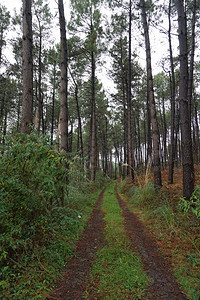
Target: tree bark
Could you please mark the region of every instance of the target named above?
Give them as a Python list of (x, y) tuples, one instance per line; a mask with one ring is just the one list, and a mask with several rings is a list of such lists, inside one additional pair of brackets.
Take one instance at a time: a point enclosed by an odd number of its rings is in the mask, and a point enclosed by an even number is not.
[(153, 158), (154, 178), (154, 182), (155, 186), (161, 187), (162, 185), (161, 175), (160, 156), (159, 150), (160, 146), (159, 133), (158, 124), (156, 114), (155, 101), (154, 97), (153, 82), (152, 72), (151, 61), (151, 53), (150, 46), (149, 33), (146, 14), (145, 0), (140, 0), (140, 3), (142, 15), (142, 20), (144, 31), (145, 42), (146, 52), (147, 77), (147, 97), (149, 101), (150, 112), (152, 129), (153, 152)]
[(90, 158), (91, 162), (91, 180), (93, 181), (95, 180), (96, 172), (96, 124), (95, 105), (95, 63), (94, 52), (92, 49), (91, 54), (91, 69), (92, 73), (91, 80), (91, 89), (92, 93), (91, 104), (91, 154)]
[(189, 72), (188, 85), (188, 103), (189, 117), (190, 127), (191, 125), (191, 109), (193, 86), (193, 78), (194, 62), (195, 44), (195, 34), (196, 16), (196, 0), (193, 0), (193, 8), (192, 25), (191, 41), (191, 45), (190, 62)]
[(53, 85), (52, 100), (52, 107), (51, 122), (51, 144), (53, 144), (53, 140), (54, 126), (54, 121), (55, 105), (55, 98), (56, 82), (56, 61), (54, 61), (53, 64)]
[(61, 76), (60, 97), (60, 116), (59, 118), (60, 122), (61, 150), (62, 151), (68, 152), (68, 104), (67, 100), (68, 96), (68, 78), (67, 69), (68, 65), (67, 52), (66, 28), (65, 23), (63, 0), (58, 0), (59, 18), (60, 27), (61, 49)]
[(82, 159), (84, 155), (83, 150), (84, 152), (83, 148), (83, 144), (82, 129), (82, 125), (80, 111), (79, 105), (78, 94), (78, 87), (76, 83), (75, 86), (75, 97), (77, 110), (78, 120), (78, 127), (79, 131), (80, 145), (81, 153), (80, 155)]
[(131, 0), (130, 0), (129, 5), (129, 41), (128, 60), (128, 84), (127, 103), (127, 113), (128, 121), (127, 119), (128, 125), (128, 161), (129, 161), (128, 165), (130, 181), (133, 182), (134, 180), (133, 158), (132, 136), (132, 115), (131, 110), (132, 112), (131, 105), (131, 37), (132, 13), (132, 9)]
[(194, 189), (194, 171), (192, 149), (192, 144), (190, 122), (188, 104), (188, 55), (187, 40), (187, 36), (186, 15), (184, 9), (184, 4), (182, 0), (175, 0), (175, 3), (178, 14), (179, 41), (180, 61), (180, 69), (179, 92), (180, 114), (181, 140), (182, 161), (183, 173), (183, 196), (187, 199), (189, 199)]
[(23, 40), (22, 38), (23, 48), (22, 61), (23, 61), (22, 65), (23, 73), (23, 93), (22, 110), (22, 114), (21, 133), (30, 134), (31, 130), (32, 121), (33, 113), (33, 68), (32, 45), (32, 15), (31, 11), (32, 1), (30, 0), (23, 0)]
[(169, 173), (168, 182), (169, 184), (173, 184), (174, 165), (175, 155), (175, 143), (174, 139), (175, 125), (175, 82), (174, 65), (172, 49), (171, 36), (171, 0), (169, 0), (168, 20), (169, 22), (168, 38), (169, 42), (170, 59), (171, 77), (170, 75), (171, 94), (171, 126), (170, 147), (169, 166)]
[(120, 51), (121, 49), (120, 56), (120, 65), (121, 69), (122, 91), (123, 109), (123, 117), (124, 135), (124, 146), (123, 155), (124, 153), (123, 162), (123, 172), (122, 176), (124, 181), (126, 174), (126, 166), (125, 166), (127, 163), (127, 113), (126, 100), (125, 83), (124, 73), (123, 60), (123, 48), (122, 41), (122, 37), (121, 35), (120, 42)]

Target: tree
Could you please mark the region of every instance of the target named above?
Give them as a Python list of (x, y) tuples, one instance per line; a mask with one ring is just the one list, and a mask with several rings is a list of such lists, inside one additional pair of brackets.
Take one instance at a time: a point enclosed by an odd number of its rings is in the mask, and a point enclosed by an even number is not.
[(23, 37), (22, 41), (23, 47), (23, 90), (22, 113), (22, 117), (21, 132), (27, 134), (31, 132), (32, 119), (33, 111), (33, 69), (32, 46), (33, 41), (32, 34), (32, 15), (31, 11), (32, 1), (30, 0), (23, 0)]
[(175, 142), (174, 138), (175, 128), (175, 82), (174, 63), (172, 50), (171, 33), (171, 0), (169, 0), (168, 19), (169, 24), (168, 37), (169, 42), (170, 62), (170, 66), (171, 72), (170, 76), (171, 90), (171, 130), (170, 147), (169, 166), (169, 175), (168, 180), (169, 184), (173, 184), (174, 163), (175, 157)]
[(131, 0), (129, 2), (129, 28), (128, 33), (129, 37), (129, 41), (128, 59), (128, 84), (127, 103), (127, 113), (128, 121), (127, 119), (128, 125), (128, 159), (129, 171), (130, 181), (134, 181), (133, 162), (133, 149), (132, 144), (133, 146), (132, 137), (132, 117), (131, 110), (132, 112), (131, 105), (131, 84), (132, 80), (131, 69), (131, 37), (132, 31), (131, 33), (132, 25), (132, 4)]
[[(110, 50), (110, 54), (112, 59), (112, 70), (110, 74), (115, 83), (117, 89), (117, 93), (113, 95), (113, 100), (116, 104), (118, 113), (118, 118), (122, 119), (123, 127), (123, 170), (122, 174), (124, 180), (125, 179), (126, 173), (126, 167), (128, 163), (128, 156), (127, 152), (128, 144), (127, 129), (128, 125), (127, 108), (128, 76), (128, 63), (127, 65), (128, 59), (128, 52), (127, 50), (128, 46), (128, 42), (126, 29), (128, 25), (127, 18), (126, 14), (123, 11), (120, 15), (116, 14), (112, 15), (112, 20), (110, 33), (110, 38), (114, 44)], [(111, 4), (114, 5), (113, 1)]]
[(6, 43), (4, 38), (5, 32), (8, 28), (10, 23), (10, 14), (7, 10), (6, 7), (0, 4), (0, 65), (1, 67), (2, 59), (2, 51), (3, 47)]
[(56, 115), (58, 115), (56, 112), (56, 93), (58, 89), (59, 83), (57, 79), (59, 78), (60, 74), (59, 65), (60, 53), (57, 44), (57, 47), (53, 47), (49, 49), (48, 58), (48, 62), (49, 66), (48, 70), (48, 74), (50, 81), (52, 92), (51, 99), (51, 103), (52, 103), (50, 111), (51, 113), (51, 119), (50, 117), (51, 123), (51, 130), (50, 128), (51, 136), (51, 144), (53, 143), (54, 131), (56, 122), (58, 123), (59, 116)]
[(190, 120), (188, 104), (188, 55), (187, 36), (186, 15), (184, 5), (184, 0), (175, 0), (175, 3), (178, 15), (179, 42), (179, 52), (180, 68), (179, 91), (180, 118), (181, 138), (182, 161), (183, 173), (183, 195), (186, 199), (190, 198), (194, 189), (194, 171), (192, 149), (192, 142), (191, 135)]
[(153, 152), (153, 157), (154, 179), (154, 184), (157, 186), (162, 186), (161, 173), (160, 158), (159, 147), (160, 149), (159, 132), (157, 119), (156, 112), (154, 95), (153, 84), (152, 70), (151, 63), (151, 53), (150, 46), (149, 31), (147, 21), (146, 11), (147, 7), (146, 6), (147, 4), (145, 0), (140, 0), (140, 4), (142, 17), (142, 21), (144, 32), (145, 41), (146, 55), (147, 78), (147, 96), (149, 103), (150, 112), (152, 129)]
[(196, 13), (197, 7), (196, 0), (193, 0), (192, 16), (192, 20), (191, 27), (192, 27), (191, 34), (191, 43), (190, 60), (189, 72), (188, 81), (188, 105), (189, 121), (191, 125), (191, 107), (193, 88), (193, 82), (194, 64), (195, 44), (195, 35), (196, 17)]
[(40, 132), (41, 124), (41, 120), (42, 122), (42, 132), (44, 133), (43, 99), (42, 82), (43, 84), (42, 79), (44, 71), (45, 51), (47, 47), (47, 38), (49, 38), (51, 23), (52, 16), (49, 9), (48, 4), (44, 2), (46, 1), (36, 0), (38, 1), (34, 1), (33, 10), (36, 20), (33, 24), (34, 32), (34, 50), (35, 50), (38, 63), (36, 64), (35, 62), (36, 70), (36, 96), (38, 104), (37, 115), (37, 121), (36, 128), (38, 132)]
[(68, 79), (67, 66), (68, 68), (67, 50), (66, 29), (64, 11), (63, 0), (59, 0), (58, 2), (59, 16), (60, 29), (61, 47), (61, 76), (60, 97), (60, 112), (59, 121), (60, 125), (61, 141), (61, 151), (69, 152), (68, 151), (68, 105), (67, 101), (68, 85)]
[(100, 24), (101, 20), (101, 16), (99, 8), (102, 1), (103, 0), (93, 1), (88, 0), (80, 2), (75, 0), (72, 0), (71, 2), (73, 10), (71, 18), (70, 29), (74, 32), (81, 30), (85, 34), (84, 41), (84, 48), (82, 49), (85, 53), (88, 59), (88, 64), (90, 69), (89, 73), (90, 75), (91, 97), (91, 107), (90, 130), (90, 152), (89, 150), (91, 172), (90, 176), (92, 181), (96, 180), (95, 179), (97, 167), (97, 145), (96, 122), (96, 98), (95, 100), (96, 93), (95, 88), (96, 66), (98, 56), (101, 51), (101, 47), (100, 38), (102, 31)]

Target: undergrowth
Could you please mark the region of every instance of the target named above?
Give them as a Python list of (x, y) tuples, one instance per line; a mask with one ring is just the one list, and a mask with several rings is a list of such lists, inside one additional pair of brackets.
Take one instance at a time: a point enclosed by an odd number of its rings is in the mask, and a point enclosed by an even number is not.
[[(98, 184), (88, 183), (83, 174), (76, 169), (77, 159), (59, 153), (51, 147), (47, 137), (31, 133), (31, 135), (16, 134), (6, 138), (6, 144), (0, 150), (0, 255), (0, 299), (45, 299), (46, 295), (59, 275), (70, 256), (73, 254), (75, 243), (83, 229), (95, 202), (98, 196)], [(66, 163), (70, 168), (65, 168)]]
[(149, 279), (143, 270), (141, 261), (139, 256), (132, 252), (130, 248), (130, 241), (125, 232), (124, 226), (123, 224), (124, 220), (121, 209), (118, 204), (114, 190), (114, 186), (112, 183), (106, 190), (102, 207), (102, 209), (105, 214), (104, 218), (106, 222), (105, 234), (106, 244), (102, 249), (97, 252), (97, 256), (92, 268), (92, 279), (93, 285), (88, 288), (88, 293), (91, 289), (96, 291), (100, 299), (143, 299), (144, 291), (148, 284)]
[(199, 187), (197, 187), (189, 202), (183, 198), (179, 198), (178, 202), (176, 196), (171, 190), (173, 186), (161, 189), (160, 191), (155, 190), (153, 184), (149, 181), (142, 185), (137, 186), (133, 185), (131, 186), (127, 184), (127, 180), (123, 182), (119, 183), (118, 190), (125, 195), (130, 210), (137, 212), (142, 220), (148, 223), (148, 227), (156, 236), (163, 254), (171, 257), (174, 268), (174, 273), (183, 289), (186, 293), (189, 299), (196, 300), (200, 298), (200, 247), (199, 228), (200, 224), (199, 211), (200, 198)]

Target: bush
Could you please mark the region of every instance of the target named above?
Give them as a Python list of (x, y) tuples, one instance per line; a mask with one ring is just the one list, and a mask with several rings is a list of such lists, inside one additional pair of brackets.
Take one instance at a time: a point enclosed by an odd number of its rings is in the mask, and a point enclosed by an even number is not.
[(105, 179), (98, 177), (97, 183), (87, 182), (84, 176), (80, 171), (80, 163), (78, 156), (61, 154), (52, 149), (47, 137), (33, 133), (29, 135), (17, 134), (6, 138), (6, 145), (0, 148), (0, 254), (0, 299), (41, 299), (57, 277), (74, 251), (75, 243), (83, 229), (95, 202), (98, 196), (97, 188), (105, 183)]
[[(67, 157), (53, 150), (50, 145), (47, 137), (39, 136), (34, 133), (28, 135), (18, 134), (6, 137), (6, 145), (1, 147), (0, 162), (0, 250), (0, 275), (1, 279), (0, 286), (0, 296), (7, 296), (14, 295), (17, 297), (20, 287), (17, 283), (26, 269), (27, 273), (31, 265), (38, 264), (38, 254), (43, 258), (42, 248), (47, 254), (47, 249), (53, 249), (55, 244), (60, 257), (64, 259), (72, 250), (72, 242), (77, 234), (78, 228), (82, 225), (82, 220), (78, 218), (79, 212), (75, 209), (67, 207), (68, 200), (69, 186), (68, 182), (69, 172), (64, 166), (68, 161)], [(31, 273), (37, 267), (33, 266)]]
[(21, 248), (32, 248), (35, 241), (44, 241), (44, 234), (42, 228), (46, 225), (48, 213), (56, 206), (64, 206), (64, 197), (67, 191), (66, 179), (67, 177), (67, 172), (63, 165), (65, 158), (51, 149), (46, 138), (37, 136), (34, 134), (27, 136), (21, 134), (8, 139), (6, 149), (1, 157), (0, 164), (1, 173), (0, 178), (1, 183), (0, 188), (1, 193), (0, 198), (0, 225), (2, 237), (4, 240), (4, 247), (8, 253), (13, 250), (21, 251)]

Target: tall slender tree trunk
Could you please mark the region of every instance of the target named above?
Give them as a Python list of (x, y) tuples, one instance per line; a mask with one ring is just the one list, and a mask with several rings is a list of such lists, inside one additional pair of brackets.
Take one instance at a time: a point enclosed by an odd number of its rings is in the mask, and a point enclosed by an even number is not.
[(167, 153), (168, 155), (167, 150), (167, 124), (166, 120), (165, 105), (165, 99), (163, 94), (162, 100), (162, 104), (163, 118), (163, 140), (164, 156), (164, 163), (166, 168), (167, 160)]
[(52, 100), (52, 107), (51, 122), (51, 144), (53, 144), (53, 139), (54, 125), (54, 121), (55, 105), (55, 98), (56, 82), (56, 61), (54, 61), (53, 64), (53, 85)]
[(195, 96), (194, 99), (194, 108), (195, 118), (194, 116), (195, 120), (195, 127), (196, 131), (195, 129), (196, 135), (195, 133), (196, 143), (196, 149), (197, 149), (195, 157), (196, 157), (196, 163), (198, 164), (200, 160), (200, 136), (199, 131), (200, 133), (199, 129), (198, 116), (197, 106), (198, 104)]
[(123, 160), (123, 170), (122, 174), (124, 180), (125, 179), (126, 173), (127, 154), (127, 106), (126, 99), (125, 82), (125, 75), (123, 63), (123, 48), (122, 41), (122, 37), (121, 35), (120, 42), (120, 60), (121, 76), (122, 92), (123, 110), (123, 125), (124, 131), (123, 129), (124, 135)]
[(180, 61), (180, 69), (179, 92), (180, 114), (181, 140), (182, 161), (183, 173), (183, 196), (187, 199), (189, 199), (194, 189), (194, 171), (192, 149), (192, 145), (191, 132), (189, 112), (188, 105), (188, 56), (187, 39), (187, 35), (186, 16), (184, 8), (184, 2), (181, 0), (175, 0), (175, 3), (178, 14), (179, 41)]
[(77, 110), (78, 120), (78, 127), (79, 133), (80, 143), (81, 155), (80, 155), (82, 159), (84, 155), (83, 150), (83, 144), (82, 129), (82, 125), (80, 111), (79, 105), (78, 94), (78, 87), (76, 83), (75, 86), (75, 98)]
[(132, 137), (132, 115), (131, 110), (132, 112), (131, 105), (131, 76), (131, 37), (132, 17), (132, 5), (131, 0), (129, 2), (129, 42), (128, 61), (128, 87), (127, 100), (127, 104), (128, 130), (128, 161), (129, 161), (128, 165), (130, 181), (133, 182), (134, 178), (133, 160), (133, 156)]
[(3, 28), (2, 31), (0, 33), (0, 65), (1, 67), (2, 59), (2, 55), (3, 41)]
[(93, 181), (95, 180), (96, 172), (96, 123), (95, 104), (95, 61), (94, 52), (92, 49), (91, 54), (91, 69), (92, 73), (91, 80), (91, 92), (92, 90), (91, 96), (92, 94), (91, 103), (91, 109), (92, 107), (91, 114), (91, 154), (90, 158), (91, 162), (91, 180)]
[(31, 130), (32, 121), (33, 113), (33, 68), (32, 45), (33, 41), (32, 32), (32, 12), (31, 14), (32, 1), (30, 0), (23, 0), (23, 37), (22, 41), (23, 45), (22, 63), (23, 75), (23, 92), (22, 111), (22, 115), (21, 132), (26, 134), (30, 134)]
[(145, 43), (146, 51), (147, 73), (147, 90), (149, 102), (151, 120), (152, 130), (153, 152), (153, 157), (154, 179), (154, 184), (159, 187), (162, 185), (161, 175), (160, 156), (159, 150), (160, 146), (159, 133), (158, 124), (156, 114), (155, 101), (154, 97), (153, 82), (152, 72), (151, 61), (151, 53), (150, 46), (149, 33), (146, 14), (145, 0), (140, 0), (141, 9), (142, 13), (142, 20), (144, 31)]
[(169, 166), (169, 173), (168, 182), (169, 184), (173, 184), (174, 165), (175, 155), (175, 143), (174, 139), (175, 125), (175, 82), (174, 65), (172, 49), (171, 36), (171, 0), (169, 0), (168, 19), (169, 24), (168, 37), (169, 43), (170, 59), (170, 63), (171, 73), (170, 77), (171, 93), (171, 127), (170, 146)]
[(60, 122), (61, 150), (62, 151), (68, 152), (68, 104), (67, 100), (68, 96), (68, 78), (67, 69), (68, 65), (67, 52), (66, 28), (64, 11), (63, 0), (58, 0), (59, 18), (60, 27), (61, 49), (61, 76), (60, 97), (60, 114), (59, 118)]
[(147, 105), (146, 103), (147, 109), (147, 160), (146, 164), (147, 166), (148, 162), (152, 155), (152, 138), (151, 121), (150, 107), (149, 102), (149, 96), (147, 92)]
[(78, 150), (82, 150), (80, 155), (82, 159), (84, 155), (83, 144), (83, 140), (82, 129), (82, 125), (80, 111), (78, 95), (78, 85), (73, 76), (71, 72), (70, 73), (70, 74), (74, 83), (75, 87), (75, 99), (77, 111), (78, 121), (78, 145), (79, 143), (79, 139), (80, 141), (80, 149), (79, 148), (79, 144), (78, 146)]
[[(42, 103), (42, 92), (41, 88), (42, 80), (42, 63), (41, 59), (42, 55), (42, 43), (41, 28), (40, 30), (39, 43), (39, 47), (38, 64), (38, 106), (37, 123), (37, 130), (39, 134), (41, 126), (42, 112), (42, 108), (43, 110)], [(40, 23), (38, 19), (39, 25), (39, 29), (40, 27)]]
[(194, 63), (195, 45), (195, 34), (196, 16), (196, 0), (193, 0), (193, 9), (192, 24), (191, 43), (190, 63), (189, 71), (188, 86), (188, 105), (189, 117), (190, 127), (191, 125), (191, 113), (192, 101), (193, 83), (193, 77)]

